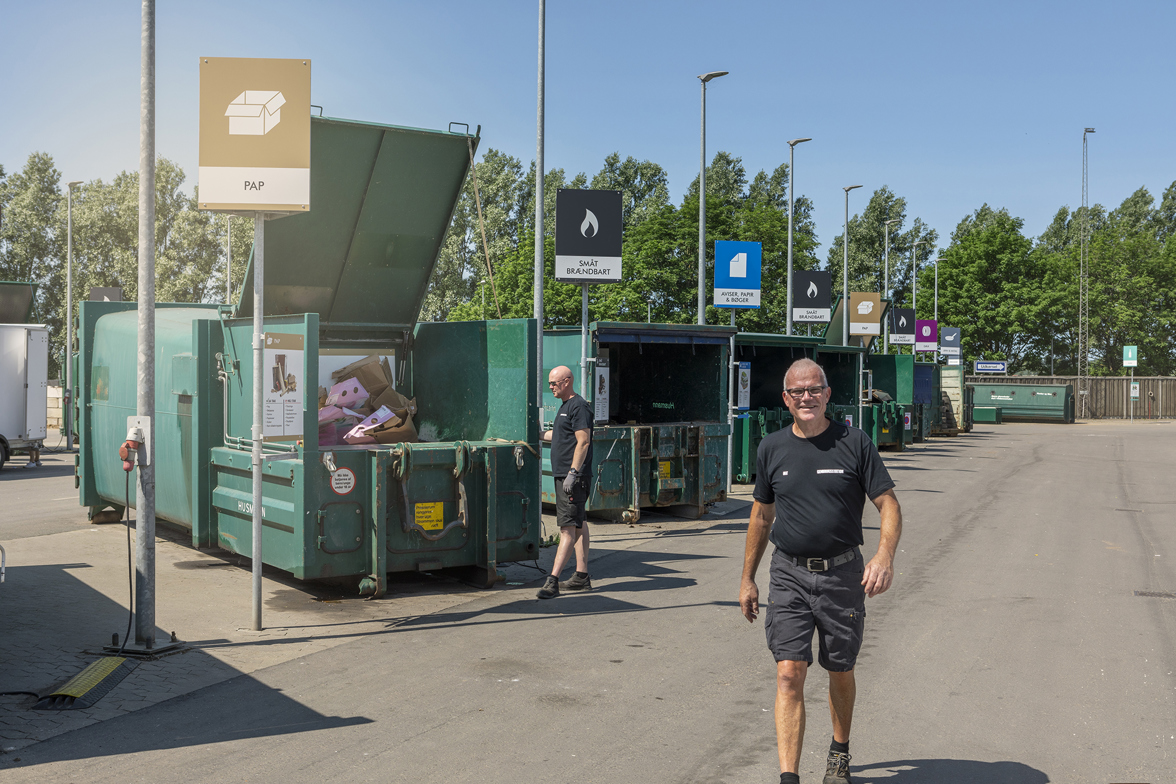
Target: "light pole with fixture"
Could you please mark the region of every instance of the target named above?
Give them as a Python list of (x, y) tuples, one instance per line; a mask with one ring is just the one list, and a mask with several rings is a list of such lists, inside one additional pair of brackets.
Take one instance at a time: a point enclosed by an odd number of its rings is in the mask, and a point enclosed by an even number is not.
[(942, 260), (942, 256), (935, 259), (935, 279), (934, 310), (934, 318), (938, 323), (938, 263)]
[(701, 82), (701, 155), (699, 189), (700, 202), (699, 211), (698, 274), (697, 323), (701, 325), (705, 323), (706, 292), (705, 283), (705, 205), (706, 201), (705, 180), (706, 156), (706, 86), (710, 80), (727, 75), (727, 71), (715, 71), (698, 76)]
[[(884, 227), (884, 296), (889, 296), (889, 233), (890, 225), (896, 223), (900, 223), (901, 219), (896, 219), (885, 220)], [(889, 319), (887, 319), (884, 328), (884, 353), (889, 354), (888, 346)]]
[(787, 142), (790, 148), (789, 175), (788, 245), (787, 268), (786, 335), (792, 335), (793, 303), (793, 290), (792, 286), (793, 270), (793, 230), (794, 208), (794, 149), (797, 144), (811, 141), (811, 138), (799, 138)]
[(66, 424), (66, 452), (73, 452), (73, 410), (72, 357), (73, 350), (72, 313), (72, 195), (74, 187), (80, 185), (81, 181), (67, 182), (67, 303), (66, 316), (67, 334), (65, 358), (66, 366), (66, 387), (64, 412)]
[[(916, 325), (918, 320), (918, 315), (916, 307), (917, 277), (917, 246), (920, 244), (926, 244), (927, 241), (921, 240), (917, 240), (912, 245), (912, 308), (915, 312)], [(912, 345), (912, 354), (917, 357), (917, 352)]]
[(843, 273), (843, 345), (848, 346), (849, 320), (848, 263), (848, 197), (850, 191), (862, 187), (861, 185), (843, 187), (845, 194), (845, 219), (843, 239), (844, 260)]

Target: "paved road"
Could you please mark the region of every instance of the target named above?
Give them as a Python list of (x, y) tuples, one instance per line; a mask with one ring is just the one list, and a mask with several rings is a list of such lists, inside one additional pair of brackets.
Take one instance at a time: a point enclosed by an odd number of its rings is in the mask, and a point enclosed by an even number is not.
[[(25, 469), (26, 458), (21, 454), (8, 461), (0, 472), (0, 541), (52, 534), (78, 529), (89, 525), (85, 511), (78, 503), (78, 492), (73, 486), (74, 466), (74, 455), (62, 452), (42, 452), (42, 467)], [(55, 436), (45, 442), (51, 445), (60, 441)]]
[[(745, 522), (735, 519), (672, 532), (599, 561), (593, 569), (597, 593), (538, 603), (529, 589), (492, 592), (439, 614), (403, 619), (359, 639), (32, 746), (0, 759), (6, 782), (240, 781), (539, 782), (775, 782), (772, 667), (759, 625), (748, 626), (735, 609)], [(1173, 468), (1176, 463), (1176, 426), (1099, 423), (1073, 426), (1009, 425), (988, 427), (888, 458), (907, 517), (895, 587), (868, 603), (867, 640), (859, 665), (859, 704), (852, 744), (855, 775), (860, 782), (1025, 784), (1171, 781), (1176, 758), (1176, 600), (1135, 595), (1135, 591), (1176, 592)], [(829, 734), (823, 674), (809, 678), (809, 726), (801, 780), (815, 781)]]

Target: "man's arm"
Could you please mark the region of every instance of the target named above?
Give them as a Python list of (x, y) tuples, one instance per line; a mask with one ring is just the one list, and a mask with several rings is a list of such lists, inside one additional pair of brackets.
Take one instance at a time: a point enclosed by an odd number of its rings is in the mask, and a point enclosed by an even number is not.
[(867, 596), (872, 597), (885, 592), (891, 586), (893, 578), (893, 561), (901, 534), (902, 526), (901, 508), (893, 489), (888, 489), (872, 500), (881, 514), (879, 547), (877, 553), (865, 567), (862, 582)]
[(592, 431), (587, 429), (575, 430), (576, 444), (573, 455), (571, 468), (578, 473), (582, 473), (586, 467), (584, 465), (589, 447), (591, 443)]
[(544, 430), (541, 435), (541, 441), (549, 443), (552, 441), (552, 436), (553, 430)]
[(758, 589), (754, 580), (759, 564), (768, 544), (771, 526), (775, 515), (774, 504), (765, 504), (754, 500), (750, 517), (745, 548), (745, 558), (740, 591), (740, 607), (742, 613), (750, 623), (755, 621), (759, 614)]

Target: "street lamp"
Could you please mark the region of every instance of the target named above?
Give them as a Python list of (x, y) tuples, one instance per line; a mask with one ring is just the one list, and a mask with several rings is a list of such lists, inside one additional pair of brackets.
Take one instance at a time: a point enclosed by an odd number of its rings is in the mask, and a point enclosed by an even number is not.
[(701, 82), (701, 155), (699, 189), (700, 200), (699, 213), (698, 272), (697, 323), (701, 325), (705, 323), (706, 292), (705, 287), (705, 204), (706, 200), (705, 183), (706, 153), (706, 85), (710, 80), (729, 74), (725, 71), (715, 71), (698, 76)]
[(790, 336), (792, 332), (793, 304), (793, 290), (792, 286), (793, 268), (793, 235), (794, 191), (793, 187), (794, 181), (794, 149), (797, 144), (811, 141), (811, 138), (799, 138), (787, 142), (790, 148), (789, 175), (788, 244), (787, 270), (786, 335)]
[[(915, 312), (915, 318), (917, 324), (918, 315), (916, 307), (917, 275), (917, 245), (926, 243), (928, 241), (918, 240), (912, 244), (912, 308)], [(918, 356), (914, 346), (912, 346), (912, 354)]]
[[(885, 243), (884, 248), (884, 296), (889, 296), (889, 265), (888, 261), (889, 251), (889, 229), (891, 224), (900, 223), (902, 220), (897, 218), (885, 221), (884, 226)], [(884, 353), (889, 353), (888, 348), (888, 331), (889, 319), (887, 319), (884, 328)]]
[(843, 345), (848, 346), (849, 315), (848, 268), (848, 196), (850, 191), (862, 187), (861, 185), (843, 187), (845, 194), (845, 219), (843, 241), (844, 258), (843, 275)]
[(67, 334), (65, 358), (66, 364), (66, 385), (64, 413), (66, 424), (66, 452), (73, 452), (73, 410), (72, 361), (73, 345), (72, 322), (72, 194), (74, 187), (80, 185), (82, 181), (72, 181), (67, 183), (67, 301), (66, 318)]

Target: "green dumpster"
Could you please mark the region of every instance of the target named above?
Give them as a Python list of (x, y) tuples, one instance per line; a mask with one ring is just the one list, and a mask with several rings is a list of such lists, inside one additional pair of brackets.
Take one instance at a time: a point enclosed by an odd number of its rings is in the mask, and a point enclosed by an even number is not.
[(1002, 412), (1002, 408), (998, 406), (975, 406), (973, 410), (974, 421), (978, 423), (995, 424), (1002, 424), (1003, 420)]
[(889, 432), (879, 433), (883, 440), (875, 443), (886, 443), (901, 449), (915, 441), (916, 430), (915, 413), (915, 356), (908, 355), (871, 354), (867, 359), (867, 366), (873, 388), (886, 393), (892, 404), (887, 412), (883, 412), (883, 417), (888, 419), (893, 416), (898, 418), (897, 433), (900, 438)]
[[(265, 339), (267, 363), (285, 369), (287, 384), (275, 370), (272, 395), (267, 395), (263, 473), (263, 561), (302, 579), (361, 577), (361, 592), (382, 595), (387, 573), (466, 566), (483, 585), (494, 582), (498, 562), (535, 558), (540, 534), (540, 474), (535, 321), (527, 319), (456, 323), (416, 323), (417, 315), (469, 165), (473, 135), (312, 118), (312, 211), (266, 223)], [(159, 305), (156, 314), (156, 422), (157, 518), (190, 531), (194, 546), (220, 548), (251, 557), (252, 292), (250, 272), (236, 313), (223, 306)], [(123, 474), (116, 453), (135, 405), (136, 303), (82, 302), (79, 329), (81, 447), (78, 464), (80, 501), (94, 514), (120, 512), (125, 503)], [(319, 389), (332, 386), (330, 373), (371, 354), (387, 358), (397, 392), (416, 400), (419, 442), (356, 444), (319, 442)]]
[(791, 336), (757, 333), (738, 333), (735, 337), (735, 362), (750, 364), (749, 408), (736, 417), (734, 424), (732, 478), (737, 484), (754, 482), (757, 450), (764, 436), (791, 424), (792, 417), (783, 400), (783, 380), (789, 366), (799, 358), (813, 358), (817, 347), (823, 343), (822, 337)]
[(1072, 385), (1026, 384), (992, 384), (977, 383), (969, 385), (973, 387), (974, 403), (977, 407), (1000, 407), (1003, 421), (1046, 421), (1071, 423), (1075, 421), (1075, 400)]
[[(718, 326), (611, 322), (595, 322), (589, 325), (593, 384), (585, 397), (597, 408), (593, 439), (592, 491), (586, 507), (595, 516), (630, 522), (639, 520), (642, 508), (666, 508), (679, 515), (700, 516), (708, 504), (726, 499), (727, 438), (731, 431), (727, 421), (729, 340), (736, 330)], [(545, 331), (543, 349), (545, 374), (560, 364), (572, 368), (575, 390), (580, 393), (581, 330), (568, 328)], [(545, 445), (543, 467), (543, 501), (555, 504), (554, 483), (550, 468), (549, 445)], [(552, 422), (560, 402), (549, 395), (544, 404), (545, 421)]]

